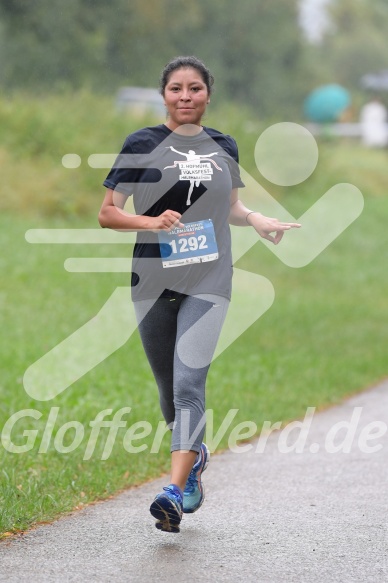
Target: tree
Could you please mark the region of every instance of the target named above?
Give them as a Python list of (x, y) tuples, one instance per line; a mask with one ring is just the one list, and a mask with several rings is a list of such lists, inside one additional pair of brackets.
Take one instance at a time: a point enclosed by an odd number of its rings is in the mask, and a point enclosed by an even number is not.
[(182, 5), (181, 0), (116, 0), (111, 3), (99, 0), (0, 0), (0, 17), (3, 29), (0, 33), (0, 84), (4, 87), (20, 87), (30, 90), (52, 90), (67, 84), (72, 87), (88, 85), (99, 91), (115, 91), (119, 85), (155, 86), (161, 69), (172, 57), (182, 54), (195, 54), (206, 62), (216, 76), (216, 88), (219, 100), (233, 100), (252, 106), (261, 116), (284, 115), (290, 110), (297, 111), (304, 93), (306, 75), (304, 39), (298, 24), (298, 0), (246, 0), (236, 5), (235, 0), (199, 0)]
[(334, 80), (352, 89), (356, 89), (359, 85), (360, 78), (364, 74), (388, 67), (388, 42), (387, 38), (388, 22), (388, 0), (379, 0), (332, 0), (328, 7), (331, 24), (318, 50), (318, 57), (319, 67), (325, 71), (326, 80)]
[(21, 87), (25, 89), (45, 90), (59, 83), (79, 87), (101, 74), (101, 66), (105, 49), (105, 41), (99, 17), (104, 6), (103, 0), (69, 0), (65, 3), (61, 0), (35, 0), (31, 3), (27, 0), (0, 0), (0, 15), (3, 27), (1, 54), (0, 83), (4, 86)]

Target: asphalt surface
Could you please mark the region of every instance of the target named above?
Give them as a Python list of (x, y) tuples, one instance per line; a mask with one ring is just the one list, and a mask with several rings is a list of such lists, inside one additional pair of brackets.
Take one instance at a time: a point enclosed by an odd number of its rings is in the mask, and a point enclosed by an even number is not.
[[(341, 405), (313, 415), (310, 429), (299, 440), (302, 453), (284, 451), (285, 446), (295, 444), (301, 430), (295, 429), (287, 435), (277, 430), (270, 435), (262, 453), (256, 452), (258, 441), (252, 442), (253, 448), (245, 453), (228, 452), (213, 456), (204, 476), (207, 492), (206, 502), (195, 514), (184, 516), (179, 534), (163, 533), (154, 528), (154, 521), (148, 510), (150, 502), (166, 482), (165, 478), (125, 492), (106, 502), (97, 504), (19, 537), (0, 543), (0, 581), (13, 582), (165, 582), (174, 581), (178, 583), (209, 581), (234, 583), (240, 581), (260, 583), (304, 582), (325, 583), (388, 582), (388, 538), (387, 534), (388, 500), (388, 381), (347, 400)], [(341, 422), (349, 422), (353, 416), (351, 428), (336, 426)], [(342, 444), (349, 452), (332, 450)], [(375, 452), (365, 451), (365, 447), (379, 446)]]

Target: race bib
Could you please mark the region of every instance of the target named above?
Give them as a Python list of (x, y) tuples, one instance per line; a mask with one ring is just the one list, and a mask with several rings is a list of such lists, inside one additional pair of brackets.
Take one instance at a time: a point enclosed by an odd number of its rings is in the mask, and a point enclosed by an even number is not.
[(197, 221), (199, 222), (188, 223), (182, 228), (176, 228), (168, 232), (162, 230), (158, 235), (163, 268), (167, 268), (197, 263), (213, 261), (218, 259), (218, 249), (212, 219)]

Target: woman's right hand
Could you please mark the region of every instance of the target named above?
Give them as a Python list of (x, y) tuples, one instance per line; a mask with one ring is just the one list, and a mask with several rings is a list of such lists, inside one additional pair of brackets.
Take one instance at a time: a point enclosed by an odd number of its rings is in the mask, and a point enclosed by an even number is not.
[(181, 214), (175, 211), (171, 210), (166, 210), (160, 215), (156, 217), (149, 217), (150, 225), (150, 230), (154, 232), (165, 231), (169, 231), (177, 227), (181, 228), (184, 227), (184, 224), (180, 222)]

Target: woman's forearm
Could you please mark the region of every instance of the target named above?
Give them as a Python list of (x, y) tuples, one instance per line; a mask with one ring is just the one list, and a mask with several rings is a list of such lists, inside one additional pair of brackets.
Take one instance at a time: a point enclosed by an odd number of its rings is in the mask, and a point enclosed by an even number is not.
[(98, 218), (101, 227), (125, 231), (141, 231), (145, 230), (157, 232), (161, 230), (168, 231), (175, 227), (184, 227), (180, 221), (181, 214), (173, 210), (169, 209), (158, 216), (147, 216), (128, 213), (124, 208), (126, 197), (120, 193), (116, 193), (111, 189), (107, 189), (106, 194), (99, 213)]
[(228, 221), (230, 225), (245, 227), (251, 226), (248, 221), (249, 221), (248, 215), (253, 212), (256, 213), (256, 211), (253, 211), (246, 207), (240, 199), (238, 199), (232, 204), (230, 208), (230, 212)]
[(153, 226), (154, 217), (132, 214), (112, 205), (102, 207), (98, 216), (98, 220), (101, 227), (114, 229), (117, 230), (133, 231), (148, 230), (152, 230)]

